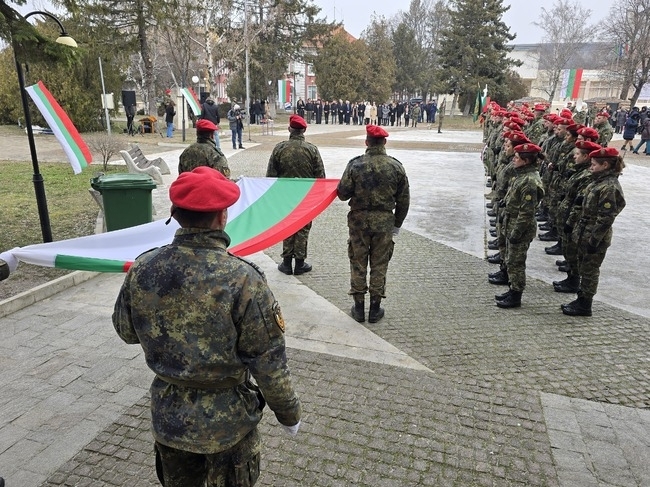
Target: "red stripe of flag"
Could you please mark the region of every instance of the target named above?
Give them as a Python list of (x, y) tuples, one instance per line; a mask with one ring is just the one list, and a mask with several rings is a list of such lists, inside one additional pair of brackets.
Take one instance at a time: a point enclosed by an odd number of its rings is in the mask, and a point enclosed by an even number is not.
[(578, 97), (581, 84), (581, 81), (583, 73), (583, 69), (577, 69), (575, 74), (575, 78), (573, 86), (573, 88), (571, 96), (572, 99), (577, 99)]
[(293, 235), (322, 212), (336, 198), (336, 185), (328, 184), (334, 180), (317, 179), (312, 187), (300, 203), (286, 218), (255, 237), (239, 244), (229, 249), (230, 253), (243, 257), (265, 249), (272, 245)]

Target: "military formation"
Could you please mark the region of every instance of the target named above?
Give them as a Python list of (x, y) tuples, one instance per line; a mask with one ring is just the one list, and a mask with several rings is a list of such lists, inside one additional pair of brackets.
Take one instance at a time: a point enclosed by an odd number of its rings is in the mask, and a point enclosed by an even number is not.
[(561, 256), (556, 262), (559, 271), (567, 273), (567, 278), (553, 282), (554, 292), (578, 294), (575, 300), (560, 307), (565, 315), (592, 316), (592, 299), (597, 291), (600, 267), (611, 244), (613, 221), (626, 205), (618, 178), (624, 166), (623, 160), (616, 149), (607, 146), (613, 135), (607, 111), (595, 112), (593, 127), (587, 127), (578, 121), (569, 107), (556, 114), (549, 113), (547, 104), (535, 104), (532, 109), (526, 104), (504, 108), (492, 102), (484, 112), (484, 148), (482, 158), (491, 191), (487, 205), (493, 239), (488, 242), (488, 248), (499, 251), (487, 257), (488, 262), (500, 265), (499, 270), (488, 275), (488, 282), (497, 285), (509, 285), (508, 291), (495, 296), (496, 305), (501, 308), (520, 307), (526, 281), (525, 272), (527, 254), (538, 228), (544, 232), (537, 235), (540, 240), (555, 243), (545, 248), (546, 254)]

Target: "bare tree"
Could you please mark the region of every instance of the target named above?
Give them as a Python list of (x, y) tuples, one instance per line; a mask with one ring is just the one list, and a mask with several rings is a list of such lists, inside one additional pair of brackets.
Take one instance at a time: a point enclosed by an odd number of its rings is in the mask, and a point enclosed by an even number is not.
[(101, 155), (104, 172), (107, 170), (108, 163), (111, 158), (122, 149), (124, 145), (122, 140), (115, 136), (104, 133), (94, 133), (87, 137), (86, 139), (92, 151)]
[(609, 18), (605, 28), (608, 36), (617, 48), (618, 52), (618, 60), (614, 68), (621, 80), (621, 90), (619, 98), (623, 100), (627, 100), (630, 89), (634, 86), (634, 94), (629, 98), (632, 107), (636, 102), (643, 88), (649, 77), (650, 67), (650, 24), (647, 19), (650, 14), (650, 0), (622, 0), (611, 8)]
[(549, 104), (554, 99), (562, 71), (569, 67), (569, 62), (574, 54), (581, 46), (592, 39), (593, 26), (585, 22), (591, 15), (591, 10), (583, 8), (579, 2), (566, 0), (556, 0), (551, 9), (541, 8), (540, 21), (532, 23), (540, 28), (544, 33), (542, 41), (544, 46), (540, 53), (540, 62), (541, 80), (547, 84), (541, 90), (548, 94)]

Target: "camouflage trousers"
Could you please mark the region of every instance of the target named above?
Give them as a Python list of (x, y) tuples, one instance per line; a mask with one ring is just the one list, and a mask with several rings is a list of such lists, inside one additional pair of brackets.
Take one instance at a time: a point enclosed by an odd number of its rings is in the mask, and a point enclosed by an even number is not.
[(578, 266), (578, 272), (580, 275), (580, 295), (587, 298), (592, 298), (596, 294), (599, 280), (600, 268), (605, 257), (608, 245), (601, 244), (595, 253), (587, 253), (586, 249), (582, 246), (578, 246), (577, 258)]
[(308, 223), (308, 224), (293, 235), (283, 241), (283, 250), (281, 256), (284, 260), (284, 258), (306, 259), (307, 255), (308, 238), (312, 223)]
[(524, 291), (526, 284), (526, 275), (525, 271), (527, 254), (532, 238), (515, 244), (511, 243), (508, 240), (506, 247), (505, 262), (508, 274), (510, 288), (514, 291)]
[(573, 241), (570, 234), (562, 233), (561, 238), (563, 255), (566, 261), (569, 268), (568, 277), (572, 277), (578, 274), (578, 248), (577, 244)]
[(260, 462), (261, 440), (258, 430), (255, 428), (238, 443), (226, 451), (212, 454), (199, 454), (175, 449), (155, 442), (156, 464), (157, 475), (163, 487), (251, 487), (255, 485), (260, 473)]
[[(392, 232), (373, 232), (349, 228), (348, 255), (350, 261), (351, 281), (350, 295), (363, 295), (369, 291), (371, 297), (385, 297), (385, 288), (388, 265), (393, 253), (394, 245), (392, 238)], [(369, 287), (367, 281), (367, 270), (370, 265)]]

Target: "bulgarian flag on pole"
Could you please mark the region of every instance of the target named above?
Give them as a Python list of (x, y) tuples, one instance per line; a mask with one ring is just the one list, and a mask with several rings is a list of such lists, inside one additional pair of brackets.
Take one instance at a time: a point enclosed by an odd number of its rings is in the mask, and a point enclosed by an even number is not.
[(66, 154), (75, 174), (81, 173), (82, 169), (88, 166), (92, 161), (92, 154), (71, 120), (49, 91), (40, 80), (37, 84), (27, 87), (26, 90), (34, 102), (45, 119), (48, 125), (63, 148)]
[[(245, 256), (265, 249), (292, 235), (315, 218), (330, 205), (336, 196), (337, 179), (249, 178), (244, 177), (237, 182), (241, 190), (240, 199), (228, 209), (228, 220), (226, 231), (231, 238), (230, 252), (239, 256)], [(56, 242), (33, 245), (14, 249), (0, 254), (0, 258), (10, 263), (19, 261), (41, 266), (100, 272), (126, 272), (138, 255), (150, 249), (171, 243), (175, 232), (180, 227), (173, 218), (168, 226), (161, 220), (121, 230)]]
[(201, 107), (199, 101), (195, 93), (191, 87), (186, 87), (181, 90), (183, 96), (187, 102), (196, 117), (201, 116)]

